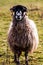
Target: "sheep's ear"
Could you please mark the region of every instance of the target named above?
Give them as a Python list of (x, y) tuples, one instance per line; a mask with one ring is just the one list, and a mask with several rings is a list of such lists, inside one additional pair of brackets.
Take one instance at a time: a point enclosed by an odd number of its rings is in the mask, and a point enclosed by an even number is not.
[(10, 8), (10, 11), (13, 12), (16, 10), (16, 6), (12, 6), (14, 7)]
[(11, 8), (10, 7), (11, 15), (12, 16), (13, 16), (15, 12), (15, 6)]
[(27, 12), (27, 9), (24, 5), (23, 8), (23, 12)]

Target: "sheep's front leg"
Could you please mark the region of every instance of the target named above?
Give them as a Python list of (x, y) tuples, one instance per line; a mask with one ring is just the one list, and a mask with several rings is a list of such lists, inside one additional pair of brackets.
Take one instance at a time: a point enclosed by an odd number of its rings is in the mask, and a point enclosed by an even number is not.
[(28, 52), (25, 52), (25, 64), (28, 65)]
[(14, 56), (14, 60), (17, 65), (20, 65), (19, 57), (20, 57), (21, 52), (17, 52)]

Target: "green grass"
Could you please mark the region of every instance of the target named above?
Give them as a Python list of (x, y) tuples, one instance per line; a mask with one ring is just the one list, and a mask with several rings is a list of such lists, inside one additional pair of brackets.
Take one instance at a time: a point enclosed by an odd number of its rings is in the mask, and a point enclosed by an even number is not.
[[(10, 50), (9, 45), (7, 43), (7, 33), (9, 26), (10, 23), (12, 19), (10, 9), (13, 5), (21, 4), (26, 6), (28, 9), (28, 17), (33, 20), (34, 20), (36, 24), (38, 29), (39, 39), (39, 43), (38, 48), (33, 54), (29, 54), (29, 65), (43, 65), (43, 0), (23, 0), (25, 1), (21, 0), (0, 0), (0, 65), (14, 65), (16, 64), (12, 63), (13, 59), (13, 54)], [(24, 64), (24, 54), (23, 52), (20, 58), (21, 64)], [(31, 11), (29, 11), (29, 9), (33, 9), (34, 8), (39, 8), (39, 10)], [(23, 61), (22, 62), (22, 60), (23, 60)]]

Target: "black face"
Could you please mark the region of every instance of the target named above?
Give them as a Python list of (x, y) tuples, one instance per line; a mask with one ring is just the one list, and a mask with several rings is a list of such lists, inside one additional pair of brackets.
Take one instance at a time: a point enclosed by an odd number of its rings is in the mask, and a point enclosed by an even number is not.
[(23, 13), (20, 9), (16, 11), (15, 14), (15, 19), (19, 21), (23, 19)]
[(21, 21), (22, 20), (24, 16), (24, 12), (27, 12), (27, 8), (21, 5), (16, 5), (18, 6), (14, 6), (14, 7), (9, 10), (11, 10), (15, 13), (14, 16), (17, 21)]

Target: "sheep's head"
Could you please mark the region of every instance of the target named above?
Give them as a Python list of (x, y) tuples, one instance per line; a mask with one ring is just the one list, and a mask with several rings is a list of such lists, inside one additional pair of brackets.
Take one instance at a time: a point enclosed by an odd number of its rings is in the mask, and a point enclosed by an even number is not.
[(13, 16), (17, 21), (21, 21), (24, 17), (26, 15), (27, 9), (25, 6), (19, 5), (15, 5), (17, 6), (13, 6), (10, 10), (12, 11), (13, 15)]

